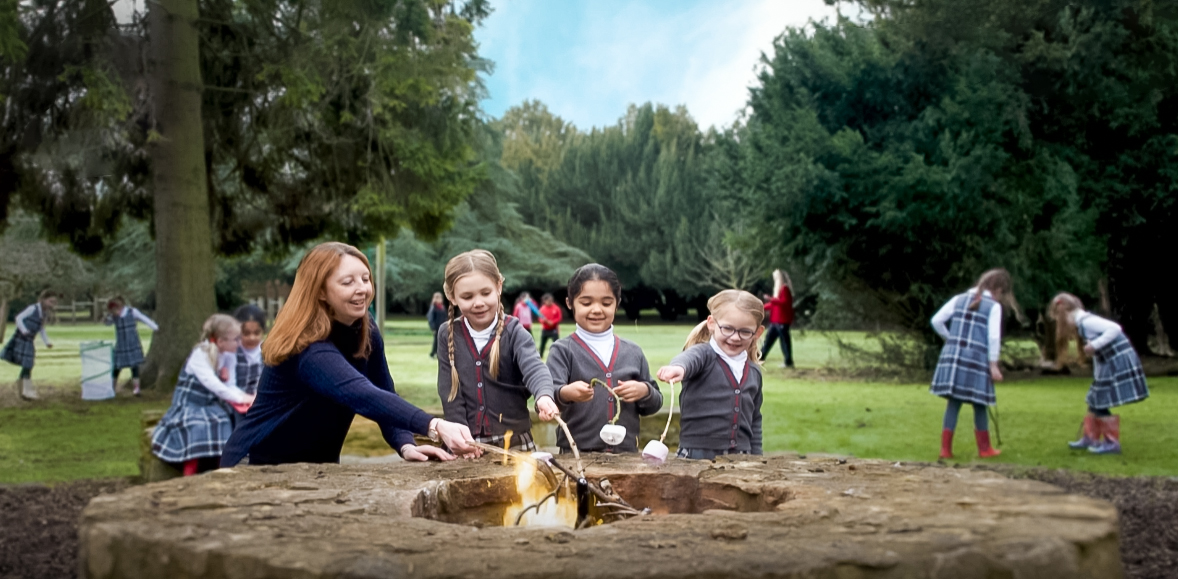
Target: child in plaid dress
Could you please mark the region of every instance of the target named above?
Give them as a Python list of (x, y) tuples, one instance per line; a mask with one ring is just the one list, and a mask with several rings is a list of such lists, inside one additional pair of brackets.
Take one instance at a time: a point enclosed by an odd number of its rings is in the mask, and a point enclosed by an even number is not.
[[(531, 422), (527, 404), (529, 397), (534, 397), (536, 409), (541, 420), (551, 420), (560, 413), (554, 400), (554, 387), (551, 375), (536, 350), (534, 340), (515, 317), (506, 315), (501, 301), (503, 279), (491, 252), (476, 249), (456, 256), (446, 264), (443, 289), (451, 304), (448, 320), (440, 329), (437, 337), (439, 349), (446, 348), (446, 355), (439, 355), (438, 389), (446, 420), (468, 426), (476, 441), (497, 446), (504, 446), (510, 431), (510, 447), (517, 450), (536, 451), (530, 431)], [(462, 314), (456, 319), (455, 310)]]
[(1086, 399), (1088, 411), (1083, 421), (1081, 438), (1068, 444), (1073, 449), (1086, 449), (1095, 454), (1121, 454), (1119, 416), (1111, 413), (1111, 408), (1147, 399), (1149, 393), (1140, 359), (1118, 324), (1085, 311), (1082, 302), (1073, 294), (1061, 293), (1051, 301), (1048, 310), (1057, 325), (1057, 362), (1062, 358), (1069, 341), (1074, 339), (1082, 359), (1089, 357), (1093, 359), (1094, 379)]
[(240, 307), (234, 312), (234, 317), (241, 323), (241, 338), (235, 354), (234, 365), (234, 380), (237, 387), (248, 394), (256, 394), (260, 380), (263, 367), (262, 353), (261, 348), (266, 328), (266, 313), (256, 305), (248, 304)]
[(235, 420), (229, 413), (245, 414), (255, 397), (220, 379), (216, 368), (219, 354), (235, 352), (240, 334), (240, 324), (232, 317), (222, 314), (214, 314), (204, 324), (200, 343), (194, 347), (178, 379), (171, 405), (152, 434), (152, 452), (163, 461), (180, 465), (186, 477), (217, 468), (223, 448), (232, 433)]
[(131, 373), (132, 395), (140, 396), (140, 366), (144, 360), (144, 354), (137, 328), (138, 321), (143, 323), (154, 331), (158, 331), (159, 327), (155, 322), (134, 307), (127, 306), (123, 296), (116, 296), (107, 302), (108, 313), (104, 320), (104, 325), (114, 325), (116, 330), (112, 377), (112, 383), (117, 386), (118, 376), (123, 368), (129, 368)]
[(952, 441), (962, 403), (971, 403), (974, 411), (975, 433), (979, 457), (986, 458), (999, 455), (1000, 451), (992, 447), (988, 430), (987, 406), (996, 404), (994, 382), (1004, 379), (998, 365), (1001, 343), (1002, 302), (1013, 303), (1012, 282), (1009, 272), (1001, 268), (988, 271), (982, 275), (974, 288), (949, 300), (932, 318), (932, 326), (945, 340), (929, 392), (947, 399), (947, 405), (944, 413), (940, 455), (942, 459), (952, 458)]
[(0, 358), (21, 367), (17, 384), (20, 397), (30, 400), (38, 399), (36, 389), (31, 380), (31, 372), (35, 362), (35, 354), (34, 335), (39, 333), (45, 346), (50, 349), (54, 346), (48, 339), (43, 318), (56, 307), (57, 299), (56, 294), (49, 290), (45, 290), (40, 294), (38, 302), (31, 305), (17, 315), (15, 319), (16, 331), (0, 352)]

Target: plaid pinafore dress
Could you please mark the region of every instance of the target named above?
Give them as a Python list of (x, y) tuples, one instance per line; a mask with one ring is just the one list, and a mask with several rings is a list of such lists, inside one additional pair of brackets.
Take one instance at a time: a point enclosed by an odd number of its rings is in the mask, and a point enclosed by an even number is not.
[(197, 377), (186, 369), (180, 375), (173, 397), (171, 406), (161, 420), (152, 435), (152, 452), (164, 462), (179, 463), (198, 458), (219, 457), (233, 430), (234, 421), (226, 404), (201, 384)]
[(33, 369), (35, 360), (35, 354), (34, 337), (41, 329), (43, 322), (41, 307), (38, 305), (32, 314), (24, 319), (23, 323), (28, 330), (28, 334), (22, 334), (19, 328), (15, 328), (13, 335), (0, 353), (0, 358), (25, 369)]
[(116, 339), (114, 353), (113, 369), (131, 368), (141, 365), (145, 359), (140, 338), (137, 329), (138, 321), (135, 316), (135, 309), (127, 306), (125, 315), (119, 316), (113, 316), (113, 321), (116, 331)]
[(989, 313), (996, 302), (983, 294), (979, 308), (971, 311), (968, 306), (973, 297), (973, 293), (967, 292), (956, 297), (954, 312), (949, 324), (950, 335), (941, 352), (929, 392), (938, 396), (958, 399), (966, 402), (987, 405), (996, 405), (996, 395), (989, 368), (988, 347), (988, 323)]
[[(1124, 333), (1120, 332), (1111, 343), (1097, 350), (1094, 354), (1095, 377), (1086, 398), (1089, 408), (1106, 409), (1143, 400), (1150, 396), (1140, 360)], [(1076, 324), (1081, 336), (1087, 343), (1094, 337), (1086, 336), (1083, 327), (1082, 318), (1092, 314), (1083, 314)]]
[(237, 387), (248, 394), (256, 394), (262, 373), (263, 363), (251, 363), (243, 347), (239, 346), (236, 352), (235, 377)]

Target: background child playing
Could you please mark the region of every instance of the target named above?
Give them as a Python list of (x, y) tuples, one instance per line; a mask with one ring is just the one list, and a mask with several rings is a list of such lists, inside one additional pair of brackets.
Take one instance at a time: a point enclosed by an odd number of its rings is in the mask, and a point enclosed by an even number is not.
[(680, 409), (681, 430), (678, 457), (710, 460), (722, 454), (762, 454), (762, 424), (761, 407), (763, 399), (762, 379), (757, 342), (763, 330), (764, 304), (750, 293), (738, 290), (723, 290), (708, 300), (710, 316), (690, 333), (683, 351), (657, 372), (658, 379), (665, 382), (683, 382)]
[(541, 332), (541, 338), (539, 346), (539, 355), (543, 358), (547, 344), (550, 340), (555, 343), (559, 338), (559, 325), (563, 317), (563, 313), (561, 309), (555, 302), (553, 295), (549, 293), (545, 293), (542, 297), (542, 304), (540, 310)]
[(113, 383), (117, 388), (118, 376), (123, 368), (129, 368), (131, 373), (132, 395), (140, 396), (140, 366), (144, 360), (144, 354), (137, 328), (138, 322), (142, 322), (154, 332), (160, 329), (156, 323), (137, 309), (126, 305), (125, 299), (121, 296), (115, 296), (107, 302), (107, 314), (104, 319), (104, 325), (114, 325), (116, 329), (112, 376)]
[(217, 468), (225, 444), (232, 433), (234, 421), (229, 412), (246, 413), (255, 397), (221, 380), (217, 373), (216, 367), (220, 353), (235, 353), (241, 331), (239, 322), (228, 315), (214, 314), (203, 325), (200, 342), (193, 349), (178, 379), (170, 407), (153, 432), (152, 441), (152, 452), (163, 461), (180, 465), (186, 477)]
[[(638, 452), (639, 417), (656, 413), (662, 407), (662, 395), (650, 375), (648, 363), (641, 349), (633, 342), (619, 338), (613, 333), (613, 323), (621, 294), (620, 282), (615, 272), (599, 264), (589, 264), (578, 269), (569, 280), (567, 303), (578, 326), (570, 338), (554, 343), (547, 361), (554, 382), (558, 406), (580, 451)], [(620, 403), (620, 414), (617, 424), (626, 427), (626, 437), (618, 446), (609, 446), (599, 435), (602, 427), (613, 419)], [(562, 451), (571, 451), (571, 446), (562, 429), (557, 431), (557, 442)], [(614, 389), (620, 402), (604, 387), (590, 383), (594, 378)]]
[(784, 358), (782, 366), (789, 368), (794, 367), (792, 344), (790, 329), (794, 320), (793, 293), (792, 283), (787, 273), (777, 268), (773, 273), (774, 287), (772, 296), (765, 295), (765, 310), (769, 312), (770, 321), (761, 352), (761, 360), (765, 360), (777, 339), (781, 339), (781, 348)]
[(256, 395), (263, 368), (263, 364), (261, 347), (266, 329), (266, 313), (260, 308), (252, 303), (239, 307), (234, 313), (234, 317), (241, 325), (240, 343), (236, 349), (234, 363), (234, 383), (237, 388), (250, 395)]
[(531, 335), (533, 323), (533, 314), (539, 315), (539, 311), (535, 303), (531, 298), (529, 292), (522, 292), (517, 298), (513, 308), (513, 315), (518, 318), (522, 327)]
[(437, 333), (441, 326), (446, 320), (447, 316), (443, 296), (441, 292), (435, 292), (432, 298), (427, 315), (427, 323), (433, 335), (430, 354), (431, 359), (435, 357), (437, 352)]
[[(559, 411), (553, 399), (553, 382), (549, 372), (537, 353), (534, 342), (515, 317), (505, 315), (501, 300), (503, 281), (494, 256), (485, 250), (473, 250), (451, 258), (445, 269), (444, 291), (451, 304), (449, 319), (438, 332), (439, 349), (444, 342), (448, 355), (439, 356), (438, 390), (447, 420), (468, 426), (476, 441), (502, 447), (508, 431), (512, 432), (511, 447), (520, 450), (536, 450), (530, 431), (531, 422), (527, 404), (528, 396), (535, 396), (537, 413), (543, 421), (551, 420)], [(455, 319), (455, 311), (462, 316)]]
[(988, 428), (987, 406), (996, 404), (994, 382), (1004, 379), (998, 365), (1001, 343), (1002, 303), (1014, 304), (1011, 275), (1004, 269), (999, 268), (987, 271), (979, 279), (975, 287), (950, 299), (934, 316), (931, 322), (934, 329), (946, 341), (937, 364), (930, 392), (948, 399), (943, 419), (940, 459), (952, 458), (952, 439), (962, 403), (971, 403), (974, 409), (975, 433), (979, 457), (986, 458), (999, 455), (1000, 451), (991, 446)]
[(35, 354), (34, 335), (39, 333), (45, 346), (51, 349), (53, 345), (48, 338), (45, 327), (45, 316), (55, 308), (57, 301), (56, 293), (45, 289), (40, 295), (38, 301), (21, 311), (15, 318), (16, 330), (0, 353), (0, 358), (21, 367), (17, 383), (19, 395), (23, 398), (33, 400), (38, 398), (35, 387), (31, 380), (31, 372), (35, 363)]
[(1081, 360), (1091, 356), (1093, 363), (1094, 379), (1086, 398), (1088, 412), (1083, 421), (1081, 438), (1068, 444), (1073, 449), (1087, 449), (1094, 454), (1117, 454), (1121, 453), (1119, 416), (1111, 413), (1110, 408), (1143, 400), (1150, 396), (1139, 357), (1118, 324), (1083, 310), (1083, 303), (1073, 294), (1059, 293), (1050, 303), (1048, 311), (1057, 324), (1057, 363), (1061, 360), (1069, 341), (1075, 339)]

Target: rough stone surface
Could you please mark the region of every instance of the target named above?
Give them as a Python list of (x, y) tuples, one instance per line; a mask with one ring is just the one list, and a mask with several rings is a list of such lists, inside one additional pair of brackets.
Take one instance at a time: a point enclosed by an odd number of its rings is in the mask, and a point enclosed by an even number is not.
[(587, 529), (479, 527), (495, 520), (515, 497), (513, 470), (487, 459), (447, 463), (370, 465), (297, 465), (237, 468), (131, 488), (119, 494), (99, 496), (84, 511), (80, 527), (80, 576), (93, 578), (462, 577), (728, 577), (1036, 577), (1121, 577), (1116, 512), (1109, 503), (1068, 494), (1042, 482), (1008, 479), (996, 473), (876, 461), (783, 455), (711, 462), (673, 460), (659, 467), (646, 466), (635, 457), (595, 456), (586, 461), (589, 478), (608, 477), (616, 490), (632, 504), (652, 507), (654, 515)]

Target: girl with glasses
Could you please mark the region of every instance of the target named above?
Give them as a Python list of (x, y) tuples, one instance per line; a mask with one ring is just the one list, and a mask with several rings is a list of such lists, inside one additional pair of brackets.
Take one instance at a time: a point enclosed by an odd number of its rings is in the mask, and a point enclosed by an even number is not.
[(664, 382), (682, 382), (680, 443), (678, 453), (681, 458), (710, 460), (725, 454), (762, 454), (762, 379), (757, 342), (761, 335), (765, 309), (762, 302), (750, 293), (738, 290), (725, 290), (708, 300), (709, 317), (692, 331), (688, 338), (683, 351), (657, 372), (657, 377)]

